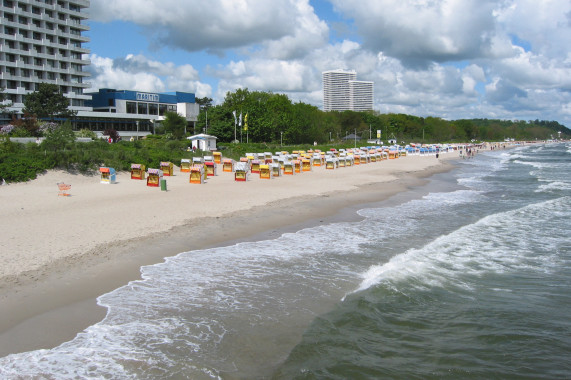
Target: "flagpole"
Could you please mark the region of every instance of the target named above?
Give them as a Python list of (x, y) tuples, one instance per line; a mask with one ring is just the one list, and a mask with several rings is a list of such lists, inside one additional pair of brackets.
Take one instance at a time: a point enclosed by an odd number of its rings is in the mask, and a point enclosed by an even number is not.
[(234, 109), (233, 114), (235, 122), (235, 137), (234, 142), (238, 141), (237, 140), (236, 128), (237, 122), (236, 116), (236, 112)]

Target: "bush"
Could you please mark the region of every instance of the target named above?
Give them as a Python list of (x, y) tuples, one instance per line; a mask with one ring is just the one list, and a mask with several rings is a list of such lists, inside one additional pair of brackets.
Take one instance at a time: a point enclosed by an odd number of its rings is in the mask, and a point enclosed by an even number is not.
[(45, 170), (50, 168), (46, 161), (39, 155), (29, 156), (31, 155), (17, 154), (0, 154), (0, 176), (8, 182), (21, 182), (31, 180), (36, 178), (38, 173), (44, 172)]
[(87, 128), (83, 128), (76, 133), (77, 137), (88, 138), (95, 140), (97, 139), (97, 137), (96, 133)]

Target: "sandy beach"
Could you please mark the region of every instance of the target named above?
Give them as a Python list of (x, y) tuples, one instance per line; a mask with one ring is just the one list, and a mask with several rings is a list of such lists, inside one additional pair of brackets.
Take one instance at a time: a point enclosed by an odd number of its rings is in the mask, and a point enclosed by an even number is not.
[[(132, 180), (127, 172), (118, 172), (116, 184), (100, 184), (99, 175), (87, 176), (58, 171), (51, 171), (28, 183), (12, 184), (0, 187), (2, 241), (0, 245), (0, 356), (34, 349), (51, 347), (73, 338), (80, 331), (104, 317), (106, 310), (96, 305), (96, 297), (139, 278), (140, 266), (161, 262), (164, 258), (181, 252), (242, 241), (276, 237), (286, 231), (332, 221), (336, 218), (355, 218), (357, 206), (379, 201), (406, 189), (423, 183), (423, 178), (450, 169), (458, 153), (445, 153), (438, 160), (433, 156), (412, 156), (332, 170), (317, 166), (310, 172), (266, 180), (252, 173), (247, 182), (234, 182), (233, 173), (223, 172), (220, 164), (216, 175), (200, 185), (189, 183), (189, 176), (175, 167), (174, 176), (166, 178), (168, 191), (146, 186), (146, 181)], [(58, 182), (71, 184), (70, 196), (58, 196)]]

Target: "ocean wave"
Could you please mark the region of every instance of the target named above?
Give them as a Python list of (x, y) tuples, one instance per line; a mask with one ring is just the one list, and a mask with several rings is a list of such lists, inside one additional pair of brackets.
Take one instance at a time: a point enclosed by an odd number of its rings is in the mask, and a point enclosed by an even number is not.
[[(400, 281), (414, 282), (418, 287), (425, 288), (450, 285), (469, 286), (465, 280), (471, 276), (481, 277), (487, 273), (501, 273), (505, 271), (532, 270), (550, 271), (559, 261), (557, 256), (558, 248), (568, 240), (566, 234), (561, 232), (561, 226), (568, 222), (571, 211), (571, 197), (562, 197), (556, 199), (529, 205), (515, 210), (489, 215), (472, 224), (460, 228), (452, 233), (441, 236), (420, 248), (413, 248), (392, 258), (386, 263), (370, 267), (362, 276), (363, 280), (356, 291), (364, 290), (382, 283), (390, 283), (395, 288)], [(536, 257), (535, 252), (552, 252)]]
[(538, 162), (526, 161), (518, 160), (514, 160), (513, 162), (518, 164), (531, 166), (535, 168), (540, 169), (547, 167), (548, 165), (544, 163)]
[(571, 190), (571, 183), (567, 182), (559, 181), (547, 181), (539, 179), (543, 182), (548, 182), (548, 183), (540, 185), (535, 191), (536, 193), (543, 192), (554, 192), (558, 191)]

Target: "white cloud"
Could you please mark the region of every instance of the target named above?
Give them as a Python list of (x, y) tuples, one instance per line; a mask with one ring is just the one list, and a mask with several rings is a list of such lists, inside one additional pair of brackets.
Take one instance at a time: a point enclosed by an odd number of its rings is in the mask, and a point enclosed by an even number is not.
[[(221, 102), (227, 92), (239, 88), (286, 93), (290, 98), (321, 106), (321, 71), (340, 68), (357, 70), (358, 79), (375, 81), (375, 109), (382, 112), (402, 112), (423, 116), (439, 116), (449, 118), (482, 117), (555, 119), (571, 125), (571, 55), (568, 48), (571, 43), (571, 3), (567, 0), (408, 0), (364, 0), (358, 1), (330, 0), (342, 20), (351, 20), (346, 29), (352, 31), (352, 37), (344, 40), (330, 40), (331, 21), (320, 19), (311, 6), (310, 0), (217, 0), (209, 2), (190, 0), (145, 1), (141, 0), (92, 0), (91, 16), (98, 21), (124, 20), (136, 24), (157, 50), (216, 53), (216, 63), (201, 65), (190, 58), (183, 64), (150, 60), (147, 54), (128, 55), (112, 60), (93, 55), (94, 86), (160, 91), (164, 90), (195, 91), (198, 97), (207, 96)], [(215, 79), (212, 85), (201, 80), (201, 76)], [(221, 60), (226, 55), (232, 56), (232, 61)]]
[(193, 92), (200, 97), (211, 95), (212, 90), (210, 86), (199, 81), (198, 72), (189, 64), (178, 66), (170, 62), (166, 63), (149, 60), (141, 55), (129, 55), (124, 58), (111, 59), (92, 55), (90, 68), (92, 89), (105, 88), (123, 89), (153, 92), (162, 92), (170, 90)]
[[(214, 51), (266, 43), (270, 52), (276, 56), (290, 56), (296, 50), (314, 46), (322, 41), (327, 26), (316, 18), (307, 0), (268, 1), (264, 0), (187, 0), (183, 2), (179, 0), (146, 1), (138, 0), (91, 0), (91, 16), (95, 21), (106, 22), (113, 20), (120, 20), (132, 22), (140, 26), (158, 48), (167, 46), (188, 51), (198, 51), (203, 50)], [(307, 45), (301, 44), (305, 37)]]
[(335, 7), (354, 20), (356, 26), (364, 40), (364, 47), (375, 51), (379, 51), (402, 60), (406, 66), (425, 67), (432, 62), (455, 61), (491, 55), (492, 39), (496, 34), (495, 21), (493, 11), (498, 5), (498, 1), (488, 0), (421, 0), (405, 1), (383, 0), (362, 0), (358, 2), (349, 2), (341, 0), (331, 0)]

